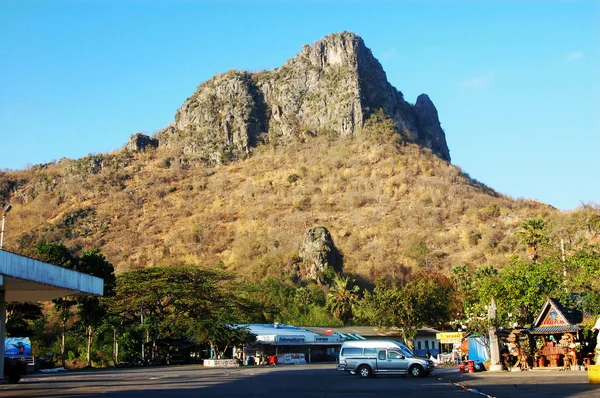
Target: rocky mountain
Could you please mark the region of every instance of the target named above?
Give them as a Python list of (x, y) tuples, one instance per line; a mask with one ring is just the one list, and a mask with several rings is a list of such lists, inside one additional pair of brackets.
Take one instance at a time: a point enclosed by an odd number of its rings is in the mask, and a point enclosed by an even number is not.
[(176, 113), (175, 121), (157, 136), (161, 145), (177, 149), (186, 161), (198, 158), (217, 163), (246, 154), (260, 141), (283, 139), (304, 134), (322, 134), (333, 130), (343, 136), (359, 133), (370, 116), (381, 109), (393, 122), (402, 139), (427, 147), (444, 160), (451, 161), (444, 132), (441, 128), (436, 108), (425, 93), (419, 96), (414, 106), (405, 101), (402, 94), (389, 83), (383, 68), (359, 36), (348, 32), (330, 35), (310, 45), (305, 45), (300, 53), (275, 70), (254, 73), (233, 71), (218, 75), (200, 85), (197, 90)]
[(474, 267), (490, 264), (502, 266), (515, 254), (528, 258), (517, 234), (521, 221), (532, 216), (548, 220), (550, 242), (565, 241), (569, 251), (584, 243), (599, 243), (600, 229), (588, 220), (600, 218), (598, 206), (588, 206), (566, 215), (543, 203), (502, 196), (450, 163), (449, 152), (434, 104), (423, 93), (412, 106), (387, 80), (384, 70), (360, 37), (344, 31), (303, 47), (300, 53), (275, 70), (252, 73), (232, 70), (206, 81), (182, 104), (172, 124), (152, 137), (136, 133), (122, 149), (74, 160), (66, 159), (14, 172), (0, 172), (0, 203), (12, 203), (3, 248), (33, 256), (40, 242), (62, 242), (76, 253), (98, 247), (119, 272), (135, 268), (163, 265), (195, 264), (228, 269), (252, 281), (272, 277), (290, 280), (325, 280), (332, 270), (354, 275), (367, 282), (381, 276), (403, 281), (418, 269), (447, 271), (458, 263)]

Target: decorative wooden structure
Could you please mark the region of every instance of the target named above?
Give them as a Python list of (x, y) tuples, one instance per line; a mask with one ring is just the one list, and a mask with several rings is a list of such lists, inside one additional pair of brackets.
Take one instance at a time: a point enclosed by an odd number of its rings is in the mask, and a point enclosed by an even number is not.
[[(528, 334), (530, 338), (530, 344), (531, 350), (530, 355), (534, 356), (534, 364), (540, 367), (544, 367), (547, 363), (551, 367), (561, 367), (568, 369), (572, 366), (577, 365), (581, 358), (578, 358), (576, 348), (580, 339), (581, 327), (577, 326), (583, 319), (581, 311), (570, 311), (563, 306), (558, 300), (554, 299), (548, 298), (531, 328), (522, 330), (522, 332)], [(536, 351), (536, 339), (541, 341), (541, 347)]]

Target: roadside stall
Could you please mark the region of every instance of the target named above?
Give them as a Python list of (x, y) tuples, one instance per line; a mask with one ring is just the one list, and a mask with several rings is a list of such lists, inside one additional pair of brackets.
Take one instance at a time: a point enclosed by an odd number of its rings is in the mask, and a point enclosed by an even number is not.
[(543, 368), (548, 367), (570, 369), (584, 362), (582, 350), (582, 329), (578, 324), (583, 320), (582, 313), (576, 310), (570, 311), (555, 299), (548, 298), (531, 328), (520, 331), (528, 336), (529, 348), (527, 363), (535, 367)]

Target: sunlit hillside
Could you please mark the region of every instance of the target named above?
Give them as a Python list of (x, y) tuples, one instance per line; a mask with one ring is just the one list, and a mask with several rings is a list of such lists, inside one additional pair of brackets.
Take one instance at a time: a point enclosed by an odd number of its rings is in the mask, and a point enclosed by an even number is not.
[(220, 267), (260, 280), (268, 275), (284, 276), (298, 260), (298, 246), (306, 229), (319, 225), (326, 226), (344, 257), (344, 272), (356, 274), (369, 281), (383, 275), (401, 280), (417, 269), (446, 270), (457, 264), (476, 266), (493, 263), (501, 268), (514, 253), (526, 254), (516, 235), (521, 221), (532, 216), (549, 220), (554, 243), (562, 236), (571, 247), (596, 236), (586, 231), (586, 211), (598, 211), (588, 207), (567, 215), (539, 202), (508, 198), (473, 180), (461, 170), (416, 145), (398, 143), (384, 123), (375, 123), (354, 137), (310, 136), (284, 143), (260, 145), (249, 157), (217, 167), (183, 167), (172, 161), (167, 150), (160, 148), (136, 154), (123, 149), (114, 153), (58, 162), (25, 170), (0, 174), (0, 190), (4, 201), (14, 205), (8, 219), (4, 248), (34, 255), (36, 245), (43, 241), (59, 241), (76, 250), (85, 250), (98, 246), (119, 271), (161, 265), (202, 264)]

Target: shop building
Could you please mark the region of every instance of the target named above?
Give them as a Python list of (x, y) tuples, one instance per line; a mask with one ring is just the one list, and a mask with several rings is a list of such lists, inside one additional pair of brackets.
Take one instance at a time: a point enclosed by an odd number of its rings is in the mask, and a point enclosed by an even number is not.
[[(257, 336), (256, 342), (245, 347), (240, 358), (246, 363), (264, 363), (267, 358), (275, 356), (279, 363), (300, 363), (333, 362), (337, 361), (340, 348), (343, 342), (347, 340), (393, 340), (405, 343), (400, 330), (396, 328), (382, 329), (369, 326), (339, 327), (299, 327), (276, 323), (274, 324), (249, 324), (235, 325), (239, 327), (246, 327), (249, 331)], [(427, 328), (420, 328), (414, 342), (414, 351), (416, 356), (424, 356), (427, 351), (434, 356), (440, 353), (440, 344), (436, 337), (438, 330)]]

